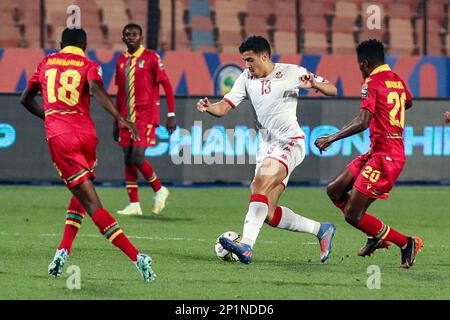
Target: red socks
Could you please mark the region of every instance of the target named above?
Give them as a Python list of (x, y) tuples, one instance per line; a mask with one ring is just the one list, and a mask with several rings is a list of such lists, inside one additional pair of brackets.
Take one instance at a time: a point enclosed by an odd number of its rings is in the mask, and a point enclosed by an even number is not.
[(72, 244), (77, 234), (80, 227), (81, 227), (82, 221), (86, 213), (85, 209), (77, 199), (72, 195), (67, 211), (66, 222), (64, 231), (62, 239), (58, 249), (59, 250), (63, 248), (67, 249), (70, 255)]
[(144, 161), (142, 165), (138, 168), (142, 173), (144, 177), (151, 185), (155, 193), (161, 189), (162, 185), (160, 181), (156, 175), (152, 167), (148, 161)]
[(367, 213), (365, 213), (358, 224), (357, 228), (369, 235), (373, 237), (380, 238), (394, 243), (400, 247), (404, 247), (407, 243), (407, 237), (389, 226), (384, 224), (382, 221), (371, 215)]
[(138, 189), (138, 172), (137, 168), (134, 164), (133, 166), (125, 166), (125, 179), (126, 187), (128, 194), (130, 202), (131, 203), (139, 202)]
[(110, 214), (106, 209), (102, 208), (95, 212), (92, 216), (92, 220), (97, 226), (101, 234), (113, 244), (121, 250), (134, 262), (137, 260), (137, 255), (139, 252), (129, 240), (123, 232), (115, 219)]
[[(361, 219), (357, 227), (359, 229), (367, 234), (368, 236), (380, 238), (394, 243), (400, 247), (404, 247), (407, 243), (407, 237), (389, 226), (385, 224), (380, 220), (366, 212)], [(333, 201), (334, 205), (344, 212), (345, 207), (350, 196), (349, 194), (345, 194), (343, 200), (339, 201)]]

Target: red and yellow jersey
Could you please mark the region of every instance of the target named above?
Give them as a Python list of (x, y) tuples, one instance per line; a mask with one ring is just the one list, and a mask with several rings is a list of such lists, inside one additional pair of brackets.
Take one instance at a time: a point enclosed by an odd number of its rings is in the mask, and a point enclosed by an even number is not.
[(44, 103), (46, 135), (48, 139), (61, 134), (69, 132), (74, 133), (84, 132), (95, 133), (95, 126), (90, 116), (90, 98), (89, 83), (95, 80), (103, 83), (101, 67), (95, 62), (88, 60), (83, 50), (74, 46), (67, 46), (57, 53), (51, 54), (44, 58), (40, 63), (36, 71), (30, 79), (28, 83), (28, 88), (38, 88), (42, 93)]
[(125, 52), (117, 58), (116, 69), (115, 82), (118, 87), (116, 102), (117, 107), (122, 117), (134, 122), (138, 123), (142, 122), (146, 123), (159, 124), (160, 99), (159, 90), (159, 83), (168, 79), (161, 60), (158, 54), (141, 46), (142, 47), (132, 54)]
[(371, 152), (374, 154), (379, 154), (387, 156), (394, 160), (406, 161), (403, 140), (405, 109), (405, 105), (407, 101), (411, 101), (411, 95), (404, 82), (398, 75), (391, 71), (388, 65), (384, 64), (376, 68), (365, 80), (362, 86), (362, 99), (361, 108), (366, 109), (372, 113), (370, 124)]

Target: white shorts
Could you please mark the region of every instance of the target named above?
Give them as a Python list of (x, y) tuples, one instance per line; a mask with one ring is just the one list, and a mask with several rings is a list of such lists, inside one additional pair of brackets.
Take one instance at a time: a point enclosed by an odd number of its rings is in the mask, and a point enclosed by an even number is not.
[[(280, 142), (275, 142), (269, 143), (265, 141), (261, 141), (259, 147), (258, 152), (256, 157), (256, 161), (255, 176), (258, 171), (261, 165), (266, 158), (272, 158), (277, 160), (283, 165), (284, 165), (287, 171), (287, 175), (281, 183), (285, 189), (286, 187), (290, 176), (293, 171), (296, 167), (302, 163), (305, 157), (305, 143), (304, 138), (295, 138), (288, 141)], [(266, 174), (270, 175), (271, 168), (269, 168)]]

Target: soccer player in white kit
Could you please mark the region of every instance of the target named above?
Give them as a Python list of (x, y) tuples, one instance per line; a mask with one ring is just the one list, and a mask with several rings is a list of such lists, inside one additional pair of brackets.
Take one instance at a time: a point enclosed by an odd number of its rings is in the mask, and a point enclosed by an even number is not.
[(226, 94), (222, 100), (216, 103), (211, 103), (206, 97), (198, 101), (197, 106), (198, 111), (205, 112), (217, 117), (225, 116), (229, 111), (235, 108), (248, 96), (256, 112), (257, 122), (261, 137), (256, 160), (255, 176), (251, 184), (251, 194), (249, 207), (245, 219), (241, 242), (234, 242), (222, 236), (219, 240), (224, 248), (236, 254), (241, 262), (248, 264), (252, 262), (253, 252), (253, 247), (264, 222), (274, 227), (296, 232), (303, 232), (313, 234), (319, 239), (321, 251), (320, 262), (326, 262), (330, 255), (332, 241), (335, 231), (335, 225), (317, 222), (299, 215), (288, 208), (278, 205), (279, 199), (287, 184), (291, 173), (305, 158), (305, 136), (297, 120), (296, 113), (299, 88), (318, 91), (329, 96), (337, 95), (336, 87), (321, 77), (311, 74), (304, 68), (294, 64), (273, 63), (271, 57), (271, 49), (267, 40), (260, 36), (251, 36), (239, 46), (240, 54), (245, 62), (246, 68), (236, 80), (230, 92)]

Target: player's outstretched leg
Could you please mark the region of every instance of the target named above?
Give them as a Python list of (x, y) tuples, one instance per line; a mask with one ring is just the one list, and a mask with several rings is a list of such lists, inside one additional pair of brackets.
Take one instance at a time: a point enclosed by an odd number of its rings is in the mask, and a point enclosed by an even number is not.
[(63, 271), (64, 264), (71, 252), (71, 248), (74, 240), (81, 226), (84, 217), (86, 212), (84, 208), (73, 195), (68, 206), (65, 226), (63, 236), (53, 259), (48, 268), (48, 273), (56, 277), (61, 275)]
[(405, 268), (409, 268), (414, 264), (417, 253), (420, 251), (424, 241), (418, 237), (408, 237), (388, 225), (384, 224), (382, 221), (366, 212), (367, 208), (375, 199), (366, 196), (356, 189), (354, 189), (350, 198), (345, 208), (346, 221), (355, 227), (379, 241), (381, 239), (394, 243), (401, 249), (401, 262), (400, 267)]
[(156, 279), (156, 276), (151, 267), (151, 258), (148, 256), (139, 252), (136, 248), (129, 240), (115, 219), (107, 210), (103, 208), (101, 203), (96, 193), (95, 189), (91, 180), (87, 180), (71, 189), (72, 192), (83, 205), (102, 235), (115, 246), (128, 256), (131, 261), (135, 264), (146, 282), (152, 281)]
[(240, 242), (236, 242), (223, 237), (219, 238), (219, 241), (225, 249), (236, 254), (241, 263), (249, 264), (252, 262), (253, 254), (253, 246), (255, 243), (264, 222), (267, 216), (268, 210), (268, 197), (261, 194), (252, 194), (250, 198), (249, 208), (245, 218), (242, 240)]
[[(355, 180), (350, 170), (347, 168), (331, 181), (328, 183), (326, 191), (328, 196), (334, 205), (341, 210), (345, 216), (345, 208), (350, 197), (348, 192), (352, 189)], [(367, 235), (368, 237), (366, 244), (358, 251), (358, 255), (363, 257), (368, 255), (370, 256), (375, 250), (380, 249), (387, 249), (391, 244), (390, 242), (383, 239), (380, 239)]]
[(336, 229), (334, 225), (327, 223), (321, 223), (299, 215), (294, 212), (289, 208), (281, 206), (275, 208), (273, 215), (267, 223), (273, 227), (291, 231), (311, 234), (317, 237), (319, 241), (321, 250), (320, 259), (322, 263), (326, 262), (330, 256), (333, 237)]

